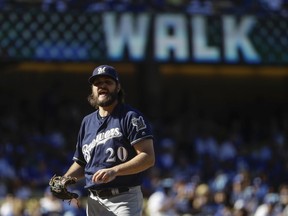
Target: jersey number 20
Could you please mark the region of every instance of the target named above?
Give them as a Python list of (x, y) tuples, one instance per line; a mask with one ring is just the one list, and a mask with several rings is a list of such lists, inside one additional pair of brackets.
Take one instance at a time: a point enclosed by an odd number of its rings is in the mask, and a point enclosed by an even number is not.
[(119, 160), (123, 162), (126, 161), (127, 157), (128, 157), (128, 153), (126, 149), (123, 147), (118, 147), (118, 149), (116, 151), (112, 148), (108, 148), (106, 151), (107, 154), (109, 154), (108, 159), (107, 158), (106, 162), (114, 162), (116, 161), (116, 157), (118, 157)]

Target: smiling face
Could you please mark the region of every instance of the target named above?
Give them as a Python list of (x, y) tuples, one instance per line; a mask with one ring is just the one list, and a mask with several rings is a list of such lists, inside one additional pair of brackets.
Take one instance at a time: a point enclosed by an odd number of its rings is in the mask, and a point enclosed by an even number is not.
[(118, 93), (120, 89), (120, 85), (114, 80), (111, 78), (107, 76), (100, 76), (94, 80), (92, 87), (92, 93), (90, 96), (93, 101), (93, 105), (97, 107), (107, 107), (111, 105), (115, 102), (116, 102), (118, 97)]

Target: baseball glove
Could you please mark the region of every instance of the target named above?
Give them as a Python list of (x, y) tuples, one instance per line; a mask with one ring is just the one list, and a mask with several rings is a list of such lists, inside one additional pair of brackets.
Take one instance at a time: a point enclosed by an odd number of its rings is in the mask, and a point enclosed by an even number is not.
[(62, 176), (57, 176), (55, 175), (50, 179), (49, 184), (51, 193), (57, 198), (64, 200), (69, 200), (76, 199), (80, 196), (76, 193), (74, 193), (67, 190), (67, 186), (70, 185), (74, 184), (77, 182), (77, 178), (69, 176), (68, 177)]

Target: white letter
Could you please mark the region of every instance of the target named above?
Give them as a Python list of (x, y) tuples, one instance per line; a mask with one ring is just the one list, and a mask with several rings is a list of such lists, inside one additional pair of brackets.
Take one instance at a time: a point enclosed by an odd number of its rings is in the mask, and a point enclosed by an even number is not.
[(154, 45), (155, 55), (156, 59), (161, 60), (169, 60), (170, 52), (173, 51), (174, 56), (176, 60), (181, 61), (187, 60), (189, 55), (188, 37), (187, 28), (187, 23), (185, 17), (182, 15), (173, 15), (160, 15), (156, 17), (155, 25), (154, 33), (155, 31), (155, 47)]
[(206, 29), (207, 23), (206, 23), (204, 18), (200, 16), (197, 16), (192, 19), (192, 25), (193, 43), (193, 47), (192, 47), (195, 60), (198, 61), (219, 61), (220, 59), (220, 53), (218, 48), (216, 47), (208, 47), (207, 42), (207, 35)]
[(255, 19), (252, 17), (244, 17), (240, 23), (238, 28), (237, 30), (236, 22), (235, 18), (234, 18), (230, 16), (225, 16), (223, 21), (223, 25), (224, 53), (225, 58), (230, 62), (235, 62), (239, 61), (239, 55), (238, 51), (241, 50), (243, 55), (243, 57), (246, 61), (255, 62), (259, 62), (260, 58), (249, 39), (248, 34), (252, 28), (255, 23)]
[(149, 17), (144, 14), (138, 16), (127, 13), (119, 16), (119, 18), (116, 14), (108, 13), (103, 14), (103, 25), (105, 37), (106, 38), (107, 56), (109, 58), (116, 59), (120, 59), (124, 57), (124, 49), (126, 45), (128, 49), (128, 54), (130, 58), (137, 60), (141, 59), (145, 57), (145, 49), (148, 36), (148, 27)]

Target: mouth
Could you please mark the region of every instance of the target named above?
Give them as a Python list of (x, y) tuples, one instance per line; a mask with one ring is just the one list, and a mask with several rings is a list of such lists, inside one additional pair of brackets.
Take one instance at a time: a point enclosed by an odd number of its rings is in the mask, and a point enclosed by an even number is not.
[(99, 89), (98, 94), (106, 94), (108, 91), (104, 89)]
[(98, 92), (98, 95), (101, 96), (107, 96), (108, 95), (108, 91), (102, 90)]

